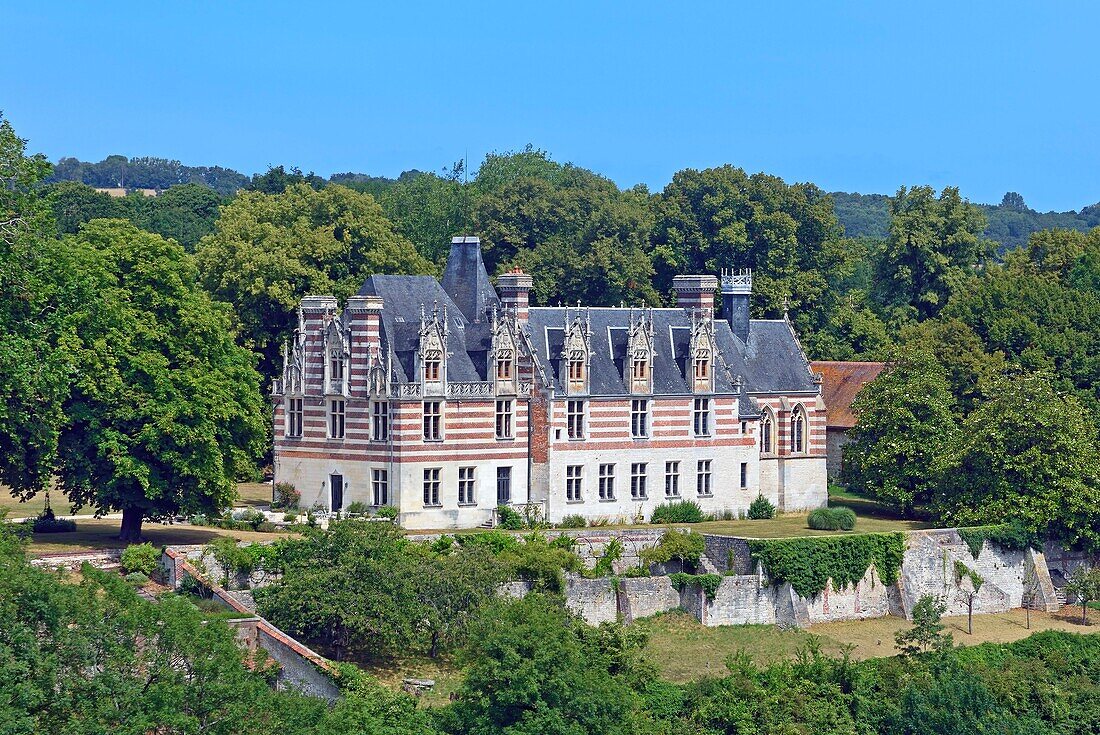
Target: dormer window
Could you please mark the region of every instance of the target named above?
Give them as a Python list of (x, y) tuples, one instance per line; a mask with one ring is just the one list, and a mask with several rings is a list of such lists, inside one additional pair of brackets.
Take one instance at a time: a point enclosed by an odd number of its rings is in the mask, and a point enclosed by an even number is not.
[(583, 351), (579, 350), (570, 351), (567, 362), (568, 364), (568, 389), (570, 393), (579, 392), (584, 392), (585, 386), (585, 355)]
[(440, 350), (429, 350), (425, 352), (423, 363), (423, 377), (426, 382), (439, 382), (441, 378), (442, 354)]
[(710, 390), (711, 370), (709, 350), (701, 349), (696, 351), (696, 353), (693, 358), (693, 371), (694, 387), (696, 391), (706, 391)]
[(640, 393), (645, 393), (649, 392), (649, 363), (648, 354), (644, 353), (635, 353), (631, 362), (631, 387), (633, 392)]
[(509, 350), (502, 350), (498, 353), (496, 365), (496, 374), (498, 380), (511, 380), (513, 375), (513, 353)]

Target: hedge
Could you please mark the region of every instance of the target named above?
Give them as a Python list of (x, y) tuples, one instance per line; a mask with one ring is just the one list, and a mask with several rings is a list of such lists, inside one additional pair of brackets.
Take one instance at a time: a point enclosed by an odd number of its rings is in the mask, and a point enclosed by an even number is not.
[(883, 582), (890, 586), (898, 580), (905, 549), (905, 536), (901, 533), (886, 533), (748, 541), (751, 558), (762, 565), (773, 584), (789, 583), (798, 594), (804, 597), (815, 597), (824, 590), (829, 579), (833, 579), (833, 586), (838, 589), (856, 584), (873, 564)]

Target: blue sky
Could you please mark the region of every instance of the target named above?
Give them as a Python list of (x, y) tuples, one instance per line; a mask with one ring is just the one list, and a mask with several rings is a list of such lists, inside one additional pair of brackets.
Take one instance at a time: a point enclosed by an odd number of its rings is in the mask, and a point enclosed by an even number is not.
[(405, 169), (437, 170), (466, 155), (474, 164), (487, 152), (534, 144), (555, 156), (606, 174), (625, 187), (639, 182), (660, 190), (679, 168), (732, 164), (835, 190), (892, 193), (900, 184), (958, 185), (972, 201), (997, 202), (1006, 190), (1017, 190), (1036, 209), (1075, 209), (1100, 200), (1100, 2), (609, 3), (314, 3), (0, 2), (5, 47), (0, 52), (0, 107), (35, 151), (98, 160), (109, 154), (154, 155), (251, 172), (282, 163), (325, 174), (350, 170), (392, 176)]

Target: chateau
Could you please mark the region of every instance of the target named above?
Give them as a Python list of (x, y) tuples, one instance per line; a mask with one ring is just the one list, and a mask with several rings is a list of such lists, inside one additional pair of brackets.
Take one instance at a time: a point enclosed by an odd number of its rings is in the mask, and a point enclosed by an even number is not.
[[(697, 502), (705, 513), (743, 513), (759, 494), (784, 511), (806, 510), (826, 504), (825, 410), (820, 388), (788, 320), (750, 320), (751, 273), (676, 276), (676, 308), (529, 307), (532, 277), (517, 271), (498, 276), (495, 290), (484, 266), (477, 237), (456, 237), (441, 282), (429, 276), (370, 276), (341, 312), (334, 297), (308, 296), (300, 301), (298, 329), (286, 350), (283, 376), (273, 384), (275, 481), (292, 483), (301, 494), (301, 506), (337, 511), (354, 502), (398, 508), (402, 525), (415, 529), (464, 528), (494, 522), (497, 505), (532, 506), (553, 522), (575, 513), (590, 519), (644, 520), (662, 503), (684, 499)], [(713, 313), (717, 293), (721, 295), (721, 312)]]

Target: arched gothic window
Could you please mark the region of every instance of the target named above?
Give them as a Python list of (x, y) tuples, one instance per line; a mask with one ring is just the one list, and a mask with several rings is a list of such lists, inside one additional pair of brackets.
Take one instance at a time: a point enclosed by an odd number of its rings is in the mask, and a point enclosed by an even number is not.
[(761, 421), (761, 452), (767, 454), (774, 453), (774, 439), (775, 429), (774, 420), (770, 410), (765, 409)]
[(805, 449), (805, 438), (806, 422), (804, 409), (798, 405), (792, 412), (790, 420), (790, 449), (791, 453), (802, 453)]

